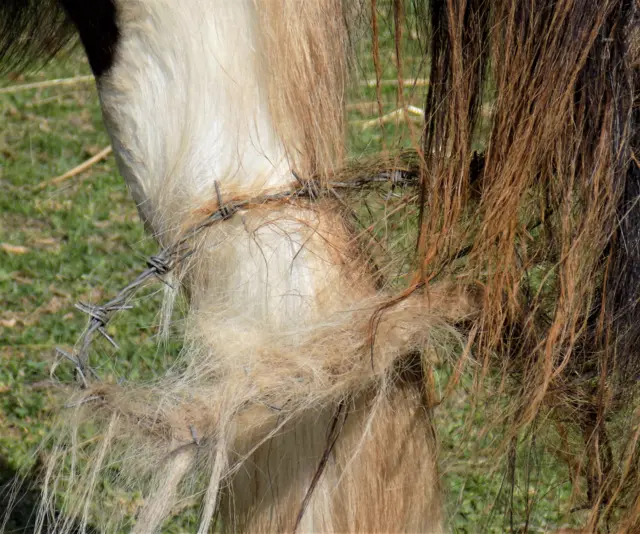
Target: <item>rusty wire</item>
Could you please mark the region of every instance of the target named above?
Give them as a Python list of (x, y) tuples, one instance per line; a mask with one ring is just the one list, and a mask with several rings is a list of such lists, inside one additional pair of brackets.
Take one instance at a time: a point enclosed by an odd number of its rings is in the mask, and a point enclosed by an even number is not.
[(332, 181), (323, 184), (314, 179), (303, 181), (297, 174), (293, 173), (295, 180), (290, 188), (284, 191), (260, 195), (251, 198), (233, 199), (223, 203), (218, 181), (215, 185), (218, 208), (206, 215), (203, 219), (186, 230), (178, 240), (147, 259), (145, 269), (130, 283), (119, 291), (114, 298), (101, 305), (94, 305), (78, 301), (75, 307), (89, 316), (89, 323), (76, 345), (78, 348), (71, 354), (58, 348), (57, 353), (74, 364), (77, 378), (82, 388), (87, 389), (92, 377), (100, 382), (100, 377), (89, 364), (91, 346), (97, 333), (103, 336), (115, 349), (119, 349), (118, 343), (107, 333), (106, 326), (118, 312), (134, 308), (129, 303), (134, 294), (151, 280), (155, 279), (167, 283), (163, 278), (195, 252), (193, 241), (201, 232), (215, 224), (230, 218), (242, 209), (273, 202), (300, 199), (315, 201), (327, 196), (336, 195), (335, 190), (356, 190), (386, 185), (396, 188), (414, 187), (419, 184), (419, 173), (414, 170), (392, 170), (369, 175), (357, 176), (339, 181)]

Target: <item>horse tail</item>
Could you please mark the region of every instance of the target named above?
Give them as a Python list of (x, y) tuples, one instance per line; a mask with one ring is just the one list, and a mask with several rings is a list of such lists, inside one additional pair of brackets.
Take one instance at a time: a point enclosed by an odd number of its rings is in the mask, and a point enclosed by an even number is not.
[(0, 5), (0, 71), (5, 72), (14, 71), (20, 71), (28, 67), (40, 67), (58, 53), (72, 45), (75, 34), (75, 29), (67, 13), (59, 2), (52, 0), (5, 0)]
[(105, 72), (111, 66), (119, 36), (116, 20), (116, 10), (113, 0), (98, 0), (94, 2), (85, 2), (81, 0), (4, 0), (0, 5), (0, 73), (15, 71), (19, 72), (29, 68), (40, 68), (58, 54), (70, 50), (78, 43), (78, 34), (94, 74), (98, 76)]

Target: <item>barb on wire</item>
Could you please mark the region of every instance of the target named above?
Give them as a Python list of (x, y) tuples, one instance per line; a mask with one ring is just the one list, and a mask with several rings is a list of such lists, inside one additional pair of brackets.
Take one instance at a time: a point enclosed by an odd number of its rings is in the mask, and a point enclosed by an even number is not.
[(171, 265), (166, 258), (161, 255), (156, 255), (148, 258), (147, 263), (148, 268), (155, 270), (159, 276), (163, 276), (169, 273), (171, 269)]
[(279, 192), (260, 195), (250, 199), (232, 199), (224, 203), (218, 181), (214, 182), (218, 208), (186, 231), (177, 241), (146, 260), (146, 269), (139, 273), (137, 277), (120, 291), (113, 299), (102, 305), (94, 305), (78, 302), (75, 307), (89, 316), (89, 323), (79, 342), (79, 348), (74, 355), (57, 348), (57, 352), (74, 364), (78, 380), (83, 388), (89, 388), (89, 374), (99, 380), (99, 375), (89, 366), (90, 348), (96, 332), (102, 336), (117, 350), (118, 345), (105, 328), (117, 312), (134, 308), (128, 302), (141, 287), (154, 278), (168, 284), (164, 278), (196, 251), (193, 241), (201, 232), (219, 222), (229, 219), (240, 210), (255, 205), (299, 198), (305, 198), (314, 201), (329, 193), (339, 189), (354, 190), (385, 184), (390, 184), (391, 188), (416, 186), (419, 182), (417, 172), (409, 170), (392, 170), (370, 175), (357, 176), (339, 181), (331, 181), (325, 184), (316, 179), (303, 180), (292, 170), (295, 182), (291, 188)]
[(88, 385), (87, 380), (84, 373), (83, 369), (79, 361), (79, 359), (59, 348), (56, 348), (56, 352), (60, 355), (71, 361), (74, 365), (79, 379), (82, 383), (85, 389)]
[(297, 193), (298, 196), (306, 196), (313, 200), (317, 200), (320, 196), (320, 187), (316, 180), (312, 179), (304, 181), (293, 169), (292, 174), (295, 179), (300, 186), (300, 188)]

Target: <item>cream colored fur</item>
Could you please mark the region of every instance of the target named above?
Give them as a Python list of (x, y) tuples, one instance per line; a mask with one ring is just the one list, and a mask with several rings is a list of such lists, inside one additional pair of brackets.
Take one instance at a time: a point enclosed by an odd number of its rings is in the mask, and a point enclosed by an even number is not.
[(99, 91), (105, 119), (116, 150), (120, 168), (144, 216), (157, 233), (162, 233), (204, 201), (214, 197), (213, 181), (219, 180), (225, 193), (231, 190), (259, 191), (267, 187), (286, 184), (291, 180), (290, 169), (282, 142), (276, 136), (270, 114), (263, 50), (258, 41), (257, 13), (252, 0), (127, 0), (118, 3), (120, 36), (114, 68), (100, 82)]
[[(152, 386), (97, 386), (80, 394), (79, 399), (100, 398), (79, 408), (72, 419), (71, 434), (84, 422), (109, 421), (108, 439), (87, 456), (98, 471), (109, 458), (123, 463), (122, 486), (146, 490), (135, 532), (157, 532), (179, 497), (200, 491), (203, 496), (201, 533), (209, 529), (218, 504), (224, 530), (251, 532), (291, 532), (324, 453), (337, 408), (342, 405), (340, 433), (298, 526), (299, 532), (441, 532), (443, 527), (434, 441), (420, 373), (406, 368), (410, 352), (421, 367), (441, 335), (452, 333), (446, 321), (472, 313), (464, 301), (444, 288), (418, 293), (383, 312), (374, 329), (370, 320), (388, 298), (378, 292), (335, 203), (297, 202), (251, 208), (214, 227), (197, 244), (197, 252), (176, 277), (190, 298), (182, 363)], [(333, 0), (180, 0), (119, 0), (121, 39), (114, 68), (99, 84), (100, 97), (121, 170), (147, 223), (162, 243), (170, 243), (201, 206), (216, 202), (214, 182), (218, 180), (223, 199), (242, 193), (254, 195), (292, 183), (291, 169), (327, 176), (339, 165), (344, 91), (344, 33), (342, 6)], [(70, 481), (68, 513), (80, 515), (96, 480), (80, 475)], [(47, 482), (54, 486), (59, 480), (53, 469)]]

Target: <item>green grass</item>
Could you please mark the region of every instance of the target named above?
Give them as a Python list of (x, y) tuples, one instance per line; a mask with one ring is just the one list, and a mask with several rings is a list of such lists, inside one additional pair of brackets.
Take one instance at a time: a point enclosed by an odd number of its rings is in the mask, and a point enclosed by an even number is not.
[[(144, 233), (133, 203), (111, 157), (71, 180), (37, 191), (39, 184), (60, 175), (109, 144), (102, 122), (94, 85), (86, 83), (47, 89), (22, 91), (0, 97), (0, 239), (0, 454), (0, 482), (35, 463), (39, 455), (46, 455), (46, 449), (35, 451), (50, 429), (52, 418), (61, 408), (60, 384), (73, 378), (73, 369), (63, 361), (52, 380), (50, 373), (57, 359), (55, 348), (72, 349), (86, 325), (86, 317), (73, 306), (78, 301), (96, 303), (111, 297), (144, 266), (144, 258), (157, 248)], [(472, 410), (463, 387), (434, 415), (441, 442), (443, 481), (454, 532), (504, 532), (508, 526), (500, 512), (490, 514), (491, 505), (505, 498), (504, 470), (496, 469), (496, 460), (483, 454), (483, 445), (500, 437), (487, 421), (501, 415)], [(159, 299), (158, 288), (147, 292), (136, 301), (136, 309), (110, 326), (109, 333), (121, 344), (119, 352), (102, 344), (95, 364), (100, 374), (116, 379), (147, 380), (162, 372), (174, 357), (179, 347), (159, 347), (155, 340)], [(530, 460), (535, 476), (513, 490), (520, 509), (524, 509), (527, 497), (541, 500), (532, 523), (532, 532), (565, 524), (566, 504), (572, 490), (560, 465), (548, 459), (534, 461), (527, 451), (539, 452), (540, 443), (532, 447), (518, 446), (522, 458)], [(11, 85), (47, 79), (76, 76), (89, 73), (82, 56), (54, 62), (39, 74), (0, 81), (0, 85)], [(363, 130), (359, 122), (351, 128), (351, 148), (354, 154), (372, 153), (380, 149), (383, 132), (377, 127)], [(166, 526), (166, 532), (193, 531), (192, 516)], [(395, 108), (395, 87), (386, 87), (383, 91), (385, 112)], [(420, 106), (422, 89), (407, 88), (406, 100)], [(353, 109), (348, 117), (356, 122), (373, 118), (364, 111)], [(371, 103), (375, 98), (375, 89), (364, 89), (358, 98)], [(436, 373), (438, 382), (445, 381), (450, 366), (443, 363)], [(384, 127), (385, 134), (397, 134), (399, 126), (391, 124)], [(386, 66), (384, 78), (393, 77)], [(389, 66), (389, 52), (384, 59)]]
[[(86, 325), (86, 316), (73, 308), (77, 301), (96, 303), (112, 296), (144, 266), (144, 257), (156, 250), (156, 246), (144, 233), (134, 205), (111, 157), (82, 174), (57, 186), (37, 191), (38, 185), (64, 173), (109, 144), (102, 122), (96, 92), (92, 82), (77, 85), (19, 92), (0, 96), (0, 237), (0, 462), (7, 474), (0, 475), (0, 482), (7, 479), (10, 472), (24, 469), (36, 461), (35, 449), (49, 430), (52, 416), (59, 408), (59, 382), (69, 381), (73, 375), (68, 363), (62, 362), (52, 381), (50, 372), (57, 359), (55, 348), (72, 349)], [(130, 380), (148, 379), (161, 372), (171, 357), (172, 350), (159, 351), (155, 343), (158, 296), (149, 291), (136, 302), (136, 312), (110, 325), (109, 330), (121, 346), (119, 352), (101, 345), (100, 373)], [(6, 85), (87, 74), (89, 70), (82, 56), (78, 55), (64, 61), (54, 62), (39, 74), (1, 81)]]

